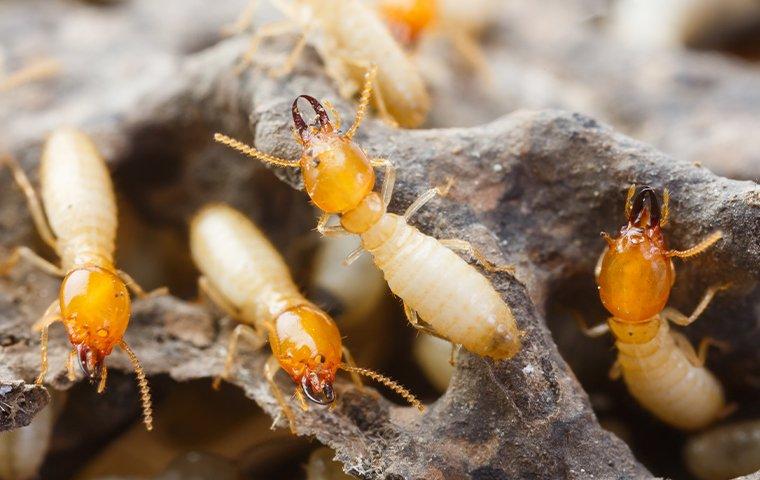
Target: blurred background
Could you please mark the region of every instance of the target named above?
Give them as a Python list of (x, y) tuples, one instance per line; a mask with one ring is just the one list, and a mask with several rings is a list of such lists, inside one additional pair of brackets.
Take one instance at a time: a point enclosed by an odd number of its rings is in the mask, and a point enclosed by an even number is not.
[[(699, 163), (726, 177), (759, 181), (760, 169), (760, 0), (437, 0), (435, 22), (412, 39), (399, 37), (424, 76), (434, 103), (425, 127), (477, 126), (519, 109), (555, 108), (582, 112), (682, 160)], [(214, 170), (212, 160), (220, 148), (168, 145), (175, 133), (166, 131), (167, 145), (138, 148), (114, 173), (120, 205), (119, 265), (148, 287), (166, 285), (180, 298), (195, 299), (197, 274), (187, 252), (186, 221), (199, 205), (193, 191), (227, 202), (251, 215), (281, 250), (306, 295), (333, 314), (358, 363), (385, 372), (431, 403), (445, 390), (451, 373), (448, 343), (414, 332), (367, 255), (348, 270), (339, 263), (357, 245), (354, 241), (320, 240), (305, 219), (316, 218), (304, 195), (292, 191), (270, 173), (241, 162), (235, 171)], [(151, 378), (156, 410), (156, 431), (145, 433), (139, 418), (140, 408), (132, 377), (113, 371), (103, 397), (83, 382), (53, 396), (52, 404), (25, 429), (0, 434), (0, 479), (332, 479), (347, 478), (331, 461), (333, 454), (314, 440), (291, 435), (286, 429), (270, 429), (272, 420), (234, 386), (212, 392), (209, 381), (176, 382), (164, 377)], [(230, 28), (250, 4), (247, 0), (216, 2), (196, 0), (0, 0), (0, 143), (31, 144), (60, 123), (83, 124), (106, 135), (150, 94), (157, 78), (181, 74), (182, 62), (225, 39)], [(622, 438), (653, 474), (670, 478), (729, 478), (736, 474), (728, 456), (715, 460), (726, 468), (700, 465), (705, 455), (683, 453), (690, 437), (658, 422), (636, 405), (621, 383), (607, 380), (607, 370), (615, 358), (610, 340), (584, 338), (567, 312), (575, 308), (605, 318), (590, 271), (573, 281), (559, 284), (545, 307), (556, 344), (587, 392), (602, 425)], [(283, 15), (262, 0), (244, 37)], [(758, 452), (759, 434), (732, 445), (734, 451)], [(19, 243), (40, 245), (31, 231), (8, 234)], [(729, 398), (756, 398), (729, 382)], [(745, 418), (758, 414), (758, 401), (743, 410)], [(383, 16), (380, 0), (366, 4)], [(385, 17), (392, 32), (399, 33), (392, 17)], [(456, 40), (461, 33), (472, 42), (464, 46)], [(0, 200), (18, 194), (0, 191)]]

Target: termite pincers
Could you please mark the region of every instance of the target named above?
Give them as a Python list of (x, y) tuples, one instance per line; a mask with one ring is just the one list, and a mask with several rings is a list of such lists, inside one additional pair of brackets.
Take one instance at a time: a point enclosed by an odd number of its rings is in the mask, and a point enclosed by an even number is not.
[[(4, 163), (9, 166), (18, 185), (24, 193), (39, 236), (60, 256), (60, 266), (51, 263), (24, 246), (16, 247), (0, 268), (0, 274), (7, 274), (21, 258), (45, 272), (63, 278), (58, 299), (52, 302), (33, 329), (41, 334), (41, 371), (36, 382), (42, 384), (48, 367), (47, 348), (49, 326), (59, 321), (65, 325), (72, 347), (68, 361), (68, 376), (74, 381), (74, 363), (77, 358), (81, 369), (90, 380), (99, 382), (98, 392), (105, 390), (107, 374), (106, 358), (117, 345), (127, 354), (135, 369), (141, 393), (145, 427), (152, 430), (152, 409), (148, 382), (136, 355), (123, 339), (130, 318), (131, 302), (128, 288), (141, 297), (146, 295), (130, 276), (115, 267), (114, 260), (117, 214), (114, 190), (106, 164), (89, 137), (77, 130), (62, 128), (52, 133), (45, 144), (40, 164), (41, 202), (23, 170), (11, 156), (4, 156)], [(166, 290), (158, 289), (156, 294)]]
[(268, 338), (273, 354), (264, 366), (264, 373), (281, 408), (288, 420), (292, 431), (296, 432), (295, 418), (273, 377), (281, 367), (296, 383), (295, 395), (304, 411), (308, 409), (305, 397), (317, 404), (331, 404), (335, 398), (333, 385), (338, 368), (351, 373), (355, 383), (362, 386), (358, 375), (365, 375), (382, 383), (395, 391), (420, 410), (424, 407), (410, 392), (395, 382), (371, 370), (355, 366), (348, 350), (343, 346), (340, 333), (335, 323), (326, 313), (303, 297), (291, 277), (287, 266), (275, 248), (258, 228), (242, 214), (228, 206), (219, 204), (205, 207), (194, 218), (191, 224), (190, 237), (192, 256), (203, 276), (199, 280), (199, 289), (232, 318), (240, 322), (231, 335), (224, 369), (214, 386), (231, 374), (239, 338), (245, 338), (256, 348), (262, 347)]
[[(495, 266), (468, 242), (459, 239), (439, 240), (426, 235), (407, 223), (410, 217), (438, 194), (445, 193), (447, 188), (431, 188), (410, 205), (402, 216), (386, 212), (393, 190), (395, 168), (386, 159), (370, 159), (352, 139), (362, 120), (372, 87), (371, 75), (367, 74), (361, 101), (353, 125), (344, 133), (340, 133), (340, 123), (333, 124), (321, 103), (311, 96), (301, 95), (292, 103), (292, 114), (298, 139), (304, 149), (300, 160), (287, 160), (264, 153), (221, 134), (214, 135), (217, 141), (268, 164), (296, 168), (300, 168), (306, 191), (312, 201), (323, 213), (318, 223), (318, 230), (325, 235), (358, 234), (363, 246), (346, 259), (349, 264), (364, 250), (371, 253), (377, 266), (382, 270), (392, 292), (402, 299), (407, 317), (415, 327), (444, 338), (473, 352), (496, 359), (512, 358), (519, 350), (522, 335), (508, 306), (484, 276), (451, 250), (461, 250), (470, 254), (489, 271), (511, 271), (511, 267)], [(307, 100), (317, 114), (314, 123), (308, 126), (300, 114), (298, 103), (300, 99)], [(374, 166), (385, 166), (385, 175), (381, 193), (373, 191), (375, 180)], [(332, 215), (339, 215), (341, 226), (327, 226)]]
[(669, 321), (684, 327), (694, 322), (707, 307), (715, 294), (726, 286), (709, 287), (694, 312), (689, 317), (666, 304), (676, 277), (672, 258), (689, 258), (703, 252), (723, 237), (718, 230), (693, 247), (681, 251), (667, 249), (662, 229), (669, 221), (669, 196), (666, 189), (662, 208), (653, 188), (646, 186), (638, 189), (630, 186), (625, 211), (628, 222), (622, 228), (617, 238), (602, 234), (608, 245), (598, 261), (595, 274), (602, 303), (613, 316), (605, 323), (583, 331), (590, 336), (599, 336), (611, 331), (616, 341), (618, 357), (610, 373), (611, 379), (622, 377), (630, 392), (638, 402), (662, 421), (680, 429), (691, 430), (706, 426), (727, 412), (722, 385), (704, 366), (708, 346), (716, 341), (705, 338), (696, 353), (686, 336), (670, 330)]
[[(377, 66), (377, 72), (372, 79), (376, 91), (375, 100), (378, 112), (384, 119), (404, 127), (416, 127), (423, 123), (430, 108), (430, 101), (424, 81), (418, 69), (394, 38), (372, 7), (359, 0), (269, 0), (288, 18), (261, 27), (253, 35), (250, 46), (241, 63), (241, 68), (250, 64), (261, 42), (266, 38), (298, 31), (300, 35), (298, 42), (282, 66), (272, 72), (277, 75), (284, 75), (292, 70), (307, 43), (313, 45), (324, 62), (326, 72), (337, 84), (341, 94), (345, 99), (353, 96), (361, 89), (363, 72), (373, 65)], [(232, 30), (238, 32), (247, 29), (258, 1), (254, 0)]]

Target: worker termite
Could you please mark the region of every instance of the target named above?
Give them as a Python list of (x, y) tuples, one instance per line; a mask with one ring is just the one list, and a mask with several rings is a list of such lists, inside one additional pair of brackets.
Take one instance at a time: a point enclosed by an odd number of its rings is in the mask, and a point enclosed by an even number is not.
[(247, 339), (257, 348), (261, 348), (268, 338), (273, 354), (264, 366), (264, 373), (283, 412), (288, 419), (291, 429), (295, 433), (295, 418), (274, 379), (278, 368), (282, 368), (296, 383), (295, 395), (304, 411), (308, 409), (304, 396), (314, 403), (325, 405), (333, 402), (335, 398), (333, 384), (338, 368), (350, 372), (356, 384), (362, 386), (358, 375), (364, 375), (379, 381), (399, 394), (420, 410), (422, 406), (412, 394), (395, 382), (371, 370), (355, 366), (348, 350), (343, 346), (338, 328), (329, 316), (302, 296), (292, 279), (285, 263), (277, 251), (253, 223), (239, 212), (225, 205), (213, 205), (203, 208), (192, 220), (190, 231), (191, 254), (203, 276), (199, 280), (199, 289), (232, 318), (240, 322), (231, 336), (223, 373), (215, 381), (215, 386), (230, 376), (240, 336)]
[(73, 129), (61, 128), (52, 133), (44, 145), (40, 166), (41, 202), (24, 172), (10, 156), (4, 157), (4, 163), (10, 167), (16, 182), (24, 194), (39, 235), (60, 257), (60, 267), (47, 261), (25, 246), (16, 247), (5, 263), (0, 266), (0, 275), (8, 273), (19, 260), (24, 259), (45, 272), (63, 278), (58, 299), (52, 302), (33, 329), (41, 334), (41, 371), (35, 382), (42, 384), (48, 367), (47, 348), (49, 327), (60, 320), (65, 326), (72, 346), (67, 363), (69, 379), (75, 379), (74, 362), (77, 358), (82, 371), (92, 381), (99, 381), (98, 392), (104, 391), (107, 375), (105, 360), (116, 344), (127, 354), (134, 367), (140, 387), (145, 427), (152, 430), (152, 410), (148, 383), (137, 357), (123, 338), (129, 321), (131, 305), (128, 287), (138, 296), (147, 296), (130, 276), (115, 267), (113, 257), (117, 224), (115, 197), (108, 169), (92, 141), (83, 133)]
[(684, 460), (689, 470), (698, 478), (704, 480), (727, 480), (750, 474), (760, 470), (760, 420), (750, 420), (721, 426), (699, 434), (689, 439), (684, 450)]
[(616, 341), (618, 357), (610, 373), (611, 378), (623, 378), (630, 392), (640, 404), (664, 422), (681, 429), (692, 430), (704, 427), (727, 412), (722, 385), (704, 366), (708, 346), (716, 341), (704, 339), (696, 353), (686, 336), (670, 330), (669, 321), (681, 326), (690, 325), (705, 310), (715, 294), (726, 286), (713, 286), (708, 289), (693, 313), (688, 317), (673, 308), (665, 308), (675, 277), (672, 258), (689, 258), (705, 251), (722, 237), (721, 231), (716, 231), (694, 247), (681, 251), (668, 249), (661, 229), (668, 223), (669, 197), (666, 189), (662, 209), (653, 188), (646, 186), (638, 190), (631, 185), (626, 202), (625, 212), (628, 222), (621, 230), (618, 238), (602, 234), (608, 245), (597, 263), (595, 274), (602, 303), (613, 316), (605, 323), (583, 331), (590, 336), (599, 336), (611, 331)]
[[(386, 27), (370, 6), (365, 5), (359, 0), (270, 0), (286, 16), (286, 20), (266, 25), (256, 31), (252, 38), (250, 48), (243, 58), (241, 66), (247, 66), (251, 61), (263, 39), (300, 30), (300, 38), (284, 65), (272, 72), (283, 76), (291, 71), (307, 42), (317, 50), (325, 65), (326, 72), (337, 84), (341, 95), (346, 98), (352, 98), (361, 88), (363, 72), (371, 65), (377, 65), (377, 73), (373, 80), (376, 92), (375, 101), (379, 114), (386, 119), (403, 127), (416, 127), (423, 123), (430, 107), (430, 100), (423, 80), (417, 68), (392, 36)], [(258, 1), (254, 0), (233, 30), (240, 31), (246, 29)]]
[[(291, 107), (296, 132), (304, 150), (300, 160), (289, 160), (273, 157), (221, 134), (214, 135), (217, 141), (259, 160), (273, 165), (300, 168), (306, 191), (312, 201), (323, 213), (318, 223), (318, 230), (326, 235), (355, 234), (360, 236), (363, 249), (371, 253), (377, 266), (382, 270), (392, 292), (403, 300), (407, 318), (416, 327), (447, 339), (476, 353), (498, 359), (512, 358), (519, 350), (521, 333), (509, 308), (485, 277), (451, 250), (467, 251), (489, 271), (512, 270), (493, 265), (466, 241), (456, 239), (438, 241), (406, 223), (415, 212), (438, 194), (444, 193), (448, 188), (434, 188), (427, 191), (409, 206), (403, 216), (387, 213), (396, 171), (389, 161), (382, 159), (369, 159), (352, 140), (363, 117), (372, 86), (371, 77), (368, 73), (354, 123), (344, 135), (339, 132), (340, 124), (333, 125), (324, 107), (313, 97), (305, 95), (298, 96)], [(297, 102), (301, 99), (308, 101), (317, 113), (314, 123), (307, 126), (299, 111)], [(381, 194), (373, 191), (375, 180), (374, 166), (385, 166), (385, 176)], [(339, 215), (341, 226), (327, 226), (332, 215)], [(349, 264), (361, 253), (360, 248), (346, 259)], [(418, 314), (429, 325), (425, 326), (418, 321)]]

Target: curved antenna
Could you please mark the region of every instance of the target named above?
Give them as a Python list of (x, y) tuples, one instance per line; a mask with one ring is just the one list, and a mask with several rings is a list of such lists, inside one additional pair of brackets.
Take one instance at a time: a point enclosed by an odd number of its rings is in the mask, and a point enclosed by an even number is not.
[(141, 394), (141, 398), (143, 409), (144, 424), (149, 432), (153, 429), (152, 420), (153, 422), (152, 411), (151, 396), (149, 386), (143, 369), (136, 355), (126, 343), (124, 340), (120, 340), (119, 345), (125, 352), (128, 356), (132, 364), (136, 374)]
[(214, 133), (214, 140), (219, 143), (220, 143), (251, 157), (261, 161), (265, 163), (269, 163), (274, 165), (286, 167), (299, 167), (301, 163), (297, 160), (287, 160), (267, 154), (256, 149), (239, 141), (220, 133)]
[(323, 105), (315, 98), (309, 95), (300, 95), (292, 102), (291, 111), (294, 123), (299, 135), (303, 138), (304, 134), (307, 130), (308, 126), (304, 120), (298, 107), (298, 101), (302, 98), (306, 100), (312, 107), (317, 114), (317, 120), (319, 128), (321, 129), (331, 125), (331, 123), (327, 112)]
[(370, 378), (384, 385), (398, 394), (421, 412), (425, 409), (424, 405), (407, 389), (395, 381), (379, 373), (369, 369), (341, 364), (340, 368), (346, 371), (360, 374)]
[(653, 189), (649, 186), (645, 186), (633, 197), (628, 219), (632, 224), (638, 224), (641, 220), (641, 216), (644, 210), (645, 204), (645, 198), (649, 197), (649, 220), (650, 226), (654, 226), (659, 225), (661, 217), (661, 210), (659, 201)]

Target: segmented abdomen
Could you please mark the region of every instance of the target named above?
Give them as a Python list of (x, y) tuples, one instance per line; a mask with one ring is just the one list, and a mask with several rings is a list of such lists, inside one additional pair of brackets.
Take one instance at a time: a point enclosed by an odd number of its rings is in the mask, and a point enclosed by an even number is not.
[(213, 205), (204, 208), (195, 216), (191, 224), (190, 237), (192, 258), (203, 274), (231, 303), (242, 311), (239, 320), (253, 324), (271, 320), (288, 308), (308, 303), (300, 294), (290, 275), (288, 268), (277, 251), (260, 231), (244, 216), (226, 205)]
[(635, 344), (616, 342), (619, 352), (619, 359), (624, 380), (631, 394), (648, 410), (663, 421), (678, 428), (689, 430), (702, 428), (716, 419), (722, 411), (725, 405), (723, 390), (717, 379), (706, 368), (694, 366), (679, 348), (670, 334), (668, 322), (661, 319), (657, 336), (648, 342), (641, 344)]
[(478, 354), (499, 359), (509, 358), (515, 355), (520, 347), (520, 334), (511, 311), (486, 278), (460, 257), (435, 239), (408, 225), (403, 217), (392, 214), (385, 214), (378, 223), (362, 235), (363, 247), (373, 255), (376, 264), (382, 270), (391, 290), (405, 301), (427, 323), (440, 335)]
[(110, 175), (103, 159), (88, 136), (79, 131), (71, 129), (58, 129), (50, 137), (45, 145), (42, 157), (40, 176), (42, 200), (49, 223), (57, 239), (57, 248), (63, 269), (67, 271), (79, 265), (92, 264), (112, 269), (117, 225), (117, 209)]

